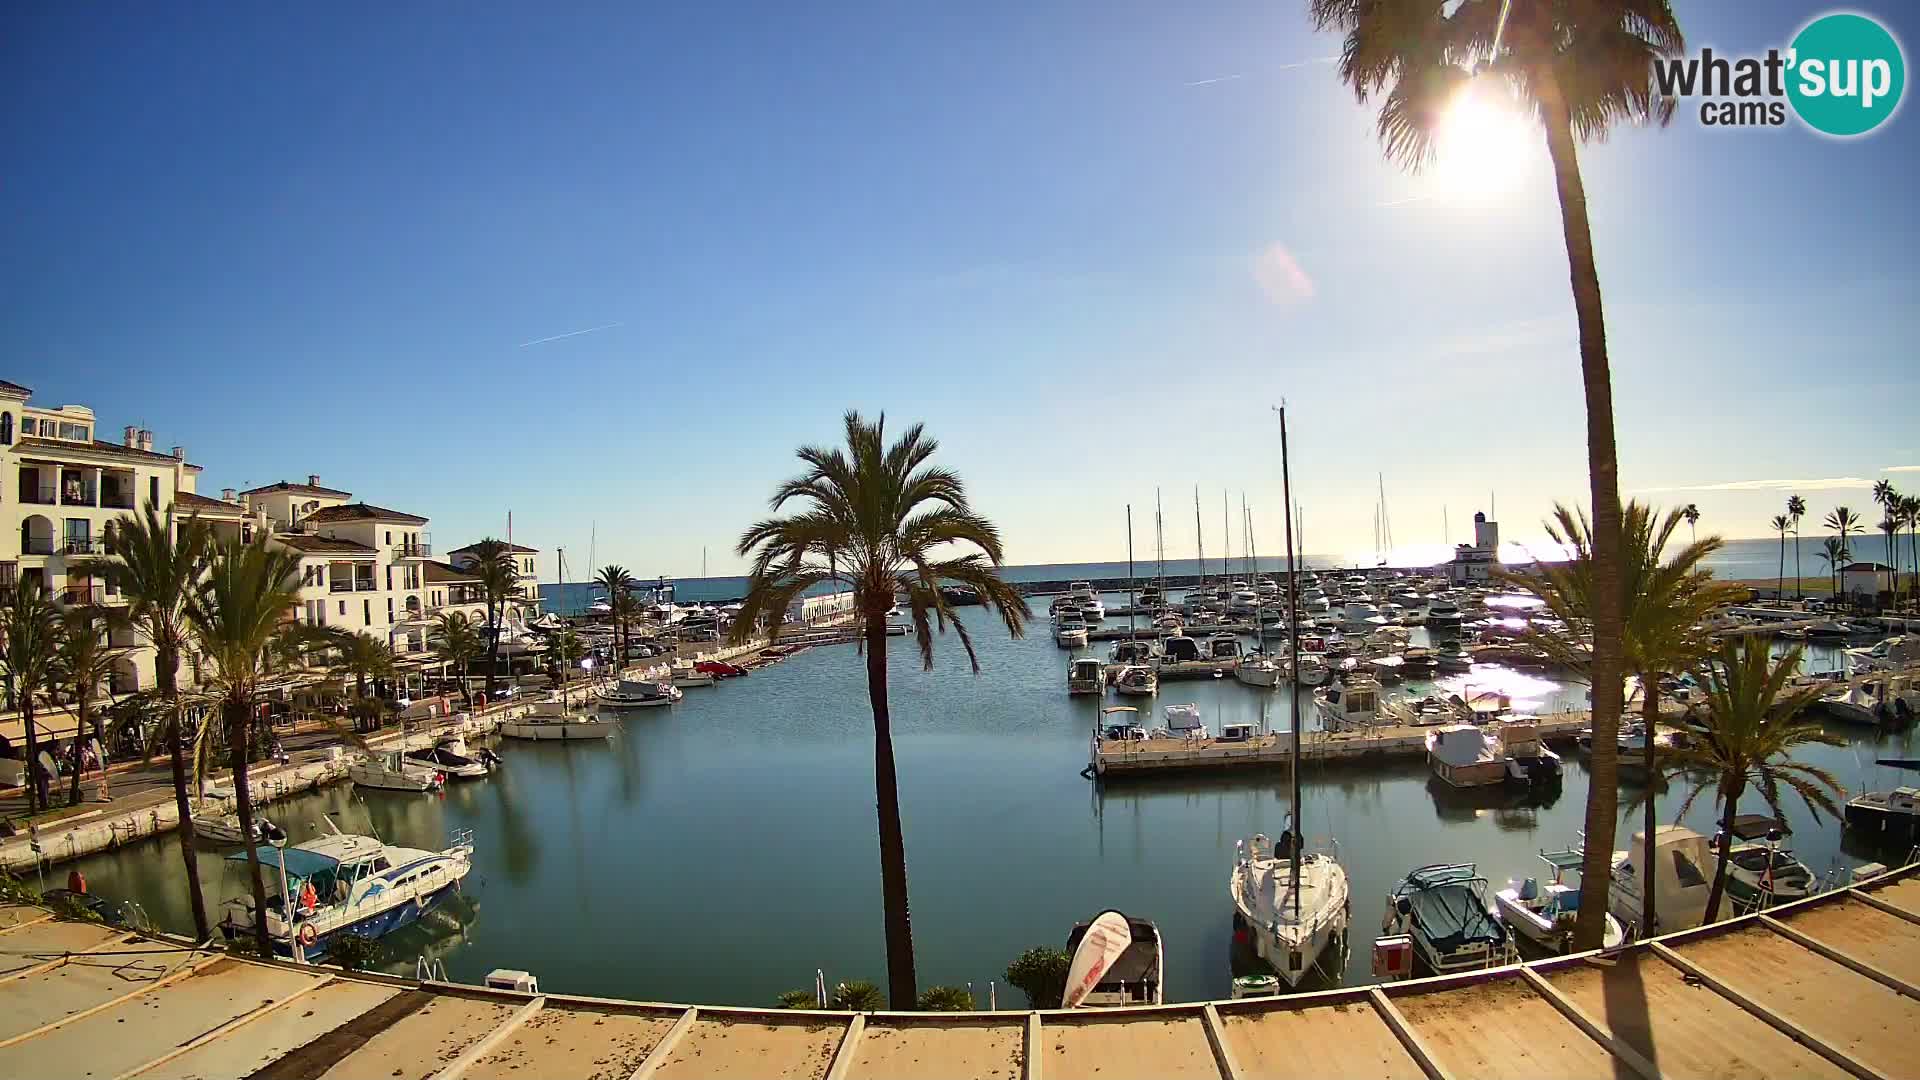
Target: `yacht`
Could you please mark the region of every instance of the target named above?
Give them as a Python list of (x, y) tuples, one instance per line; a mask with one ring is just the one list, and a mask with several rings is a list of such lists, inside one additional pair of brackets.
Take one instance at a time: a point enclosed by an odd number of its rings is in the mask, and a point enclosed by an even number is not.
[[(1579, 884), (1567, 884), (1568, 874), (1577, 881), (1583, 862), (1583, 849), (1576, 847), (1557, 851), (1542, 851), (1538, 856), (1552, 874), (1544, 884), (1536, 877), (1510, 880), (1508, 886), (1494, 894), (1498, 915), (1516, 936), (1549, 953), (1558, 954), (1569, 951), (1582, 893)], [(1603, 933), (1603, 948), (1615, 948), (1624, 942), (1624, 931), (1620, 921), (1608, 913)]]
[(1119, 640), (1109, 649), (1108, 662), (1113, 665), (1143, 665), (1152, 663), (1153, 649), (1151, 642), (1140, 640)]
[(1511, 961), (1514, 947), (1505, 925), (1494, 917), (1487, 895), (1487, 882), (1472, 863), (1430, 865), (1413, 870), (1389, 891), (1382, 927), (1383, 933), (1407, 934), (1412, 940), (1416, 960), (1431, 974), (1440, 975), (1492, 967)]
[(1256, 612), (1255, 619), (1256, 633), (1264, 640), (1284, 639), (1290, 633), (1280, 610), (1272, 607), (1262, 607)]
[(1163, 712), (1168, 732), (1176, 738), (1207, 738), (1208, 732), (1196, 703), (1165, 705)]
[(1226, 604), (1226, 609), (1229, 613), (1242, 615), (1252, 613), (1260, 602), (1259, 593), (1242, 583), (1236, 582), (1230, 589)]
[(1059, 647), (1073, 649), (1086, 647), (1089, 642), (1089, 632), (1087, 623), (1077, 614), (1061, 618), (1055, 629), (1055, 640)]
[[(471, 832), (458, 833), (448, 849), (433, 851), (387, 845), (377, 838), (343, 833), (327, 818), (331, 834), (293, 846), (257, 850), (269, 888), (264, 916), (270, 942), (278, 955), (293, 956), (296, 943), (310, 961), (325, 954), (336, 935), (345, 932), (375, 939), (412, 923), (455, 890), (471, 869), (473, 846)], [(228, 941), (251, 938), (258, 916), (250, 896), (228, 901), (220, 928)], [(229, 856), (228, 862), (245, 862), (246, 852)]]
[[(193, 830), (196, 836), (214, 843), (227, 844), (242, 844), (244, 835), (236, 813), (221, 813), (218, 803), (204, 803), (192, 811)], [(287, 841), (287, 833), (258, 812), (256, 807), (253, 824), (254, 839), (257, 844), (279, 844)]]
[(1106, 685), (1106, 668), (1098, 659), (1091, 657), (1075, 658), (1070, 664), (1067, 673), (1067, 687), (1069, 695), (1103, 695)]
[(1435, 598), (1429, 604), (1425, 612), (1426, 624), (1434, 628), (1459, 628), (1464, 617), (1458, 604), (1450, 600)]
[(1106, 611), (1102, 602), (1097, 597), (1080, 601), (1079, 608), (1082, 618), (1089, 624), (1100, 622), (1106, 618)]
[[(1697, 927), (1703, 923), (1715, 862), (1708, 840), (1688, 827), (1674, 824), (1655, 829), (1653, 868), (1656, 912), (1660, 923), (1657, 933), (1668, 933)], [(1645, 832), (1634, 832), (1627, 850), (1613, 852), (1608, 909), (1623, 925), (1636, 928), (1642, 936), (1648, 936), (1639, 925), (1643, 912), (1643, 886), (1647, 876), (1647, 844)]]
[(1071, 957), (1062, 1004), (1066, 1008), (1156, 1005), (1164, 1003), (1164, 956), (1160, 933), (1152, 921), (1109, 910), (1089, 921), (1076, 924), (1068, 936), (1066, 950)]
[(1505, 721), (1495, 725), (1453, 724), (1435, 729), (1426, 735), (1427, 758), (1432, 772), (1444, 782), (1456, 788), (1510, 784), (1526, 785), (1557, 782), (1561, 775), (1561, 759), (1540, 741), (1536, 724), (1526, 721)]
[(1869, 647), (1846, 648), (1845, 652), (1849, 669), (1857, 673), (1904, 669), (1920, 663), (1920, 636), (1906, 635), (1896, 635), (1882, 640)]
[(1349, 599), (1343, 610), (1342, 621), (1344, 628), (1364, 633), (1369, 632), (1385, 624), (1373, 621), (1382, 618), (1380, 609), (1369, 601)]
[(1299, 651), (1292, 661), (1293, 677), (1300, 686), (1319, 686), (1326, 681), (1330, 672), (1326, 656), (1326, 639), (1318, 635), (1302, 634), (1299, 639)]
[(467, 779), (485, 778), (499, 763), (499, 757), (493, 751), (483, 748), (477, 751), (470, 750), (463, 736), (453, 735), (437, 740), (432, 747), (408, 751), (405, 756), (411, 762), (440, 771), (445, 777)]
[(1867, 792), (1848, 800), (1844, 810), (1844, 819), (1847, 830), (1905, 849), (1920, 841), (1920, 788), (1902, 786), (1888, 791)]
[(1378, 684), (1368, 676), (1356, 674), (1344, 680), (1335, 681), (1313, 692), (1313, 701), (1320, 730), (1332, 732), (1364, 731), (1372, 728), (1378, 721)]
[(1472, 668), (1473, 658), (1457, 638), (1443, 641), (1432, 649), (1432, 658), (1436, 669), (1441, 672), (1454, 673), (1465, 672)]
[(435, 767), (411, 761), (398, 751), (379, 753), (370, 758), (352, 763), (348, 769), (348, 776), (357, 787), (387, 790), (418, 792), (437, 792), (444, 786), (445, 775)]
[(615, 725), (605, 723), (594, 717), (569, 711), (564, 702), (550, 700), (535, 703), (530, 712), (520, 717), (503, 721), (498, 730), (503, 737), (540, 741), (604, 740), (612, 736)]
[(1281, 660), (1264, 653), (1253, 653), (1242, 657), (1234, 669), (1234, 677), (1243, 684), (1265, 688), (1276, 687), (1283, 678), (1285, 666)]
[(1160, 643), (1159, 662), (1161, 666), (1194, 662), (1204, 659), (1197, 641), (1182, 634), (1174, 634), (1163, 638)]
[(1344, 942), (1349, 920), (1349, 882), (1335, 852), (1300, 852), (1296, 861), (1290, 848), (1292, 831), (1288, 830), (1277, 845), (1262, 833), (1238, 843), (1229, 885), (1238, 927), (1244, 928), (1254, 952), (1291, 988), (1297, 986), (1336, 942)]
[(1121, 666), (1112, 680), (1113, 687), (1120, 694), (1138, 696), (1151, 696), (1157, 692), (1157, 676), (1152, 666), (1136, 664)]
[(718, 678), (711, 673), (700, 671), (692, 660), (680, 659), (674, 661), (669, 670), (669, 680), (674, 687), (683, 688), (714, 686)]
[(1816, 892), (1816, 880), (1812, 871), (1795, 857), (1783, 841), (1787, 830), (1777, 821), (1763, 815), (1738, 815), (1733, 822), (1732, 832), (1736, 841), (1729, 850), (1725, 891), (1735, 913), (1742, 914), (1805, 898)]
[(1096, 594), (1089, 580), (1070, 582), (1067, 597), (1083, 605), (1096, 600)]
[(1164, 595), (1162, 589), (1156, 585), (1146, 585), (1140, 589), (1138, 599), (1139, 606), (1143, 608), (1154, 608), (1162, 606), (1164, 602)]
[(614, 708), (635, 708), (669, 706), (684, 699), (684, 691), (670, 682), (620, 679), (604, 687), (597, 692), (597, 699), (601, 705)]
[(1214, 634), (1207, 640), (1207, 658), (1213, 660), (1222, 660), (1235, 661), (1241, 657), (1243, 650), (1242, 642), (1237, 634), (1223, 632)]

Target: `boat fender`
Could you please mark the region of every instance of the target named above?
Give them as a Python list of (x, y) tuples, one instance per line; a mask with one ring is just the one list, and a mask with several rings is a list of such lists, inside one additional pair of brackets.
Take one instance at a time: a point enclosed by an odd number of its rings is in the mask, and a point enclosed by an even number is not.
[(429, 894), (422, 892), (415, 894), (414, 901), (417, 909), (424, 911), (428, 907), (430, 899)]
[(297, 936), (300, 944), (306, 948), (312, 947), (317, 940), (318, 934), (316, 927), (311, 922), (301, 925)]

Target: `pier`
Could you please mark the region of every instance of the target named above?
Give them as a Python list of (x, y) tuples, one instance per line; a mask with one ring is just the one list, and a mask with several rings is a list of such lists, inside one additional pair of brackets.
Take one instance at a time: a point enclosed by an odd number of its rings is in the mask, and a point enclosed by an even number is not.
[[(1286, 770), (1290, 767), (1291, 732), (1275, 732), (1236, 742), (1224, 742), (1217, 738), (1200, 739), (1092, 740), (1088, 773), (1098, 779), (1116, 779), (1187, 771)], [(1300, 757), (1303, 764), (1362, 761), (1370, 758), (1424, 756), (1426, 735), (1440, 725), (1383, 725), (1360, 731), (1339, 732), (1307, 731), (1301, 741)], [(1567, 742), (1591, 725), (1591, 713), (1582, 711), (1543, 715), (1531, 720), (1543, 741)]]
[(994, 1076), (1027, 1080), (1146, 1076), (1230, 1080), (1364, 1076), (1435, 1080), (1472, 1077), (1895, 1077), (1913, 1074), (1912, 1036), (1920, 1017), (1920, 865), (1791, 904), (1616, 949), (1431, 979), (1276, 997), (1069, 1011), (843, 1013), (673, 1004), (501, 990), (256, 960), (185, 942), (61, 919), (33, 905), (0, 906), (0, 1072), (12, 1076), (311, 1078), (397, 1076), (463, 1080), (513, 1076), (687, 1080), (741, 1075), (837, 1080)]

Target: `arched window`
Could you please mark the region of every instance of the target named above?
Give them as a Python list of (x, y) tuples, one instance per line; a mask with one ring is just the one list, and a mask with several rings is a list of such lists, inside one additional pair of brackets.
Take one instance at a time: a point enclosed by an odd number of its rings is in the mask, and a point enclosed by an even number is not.
[(0, 413), (0, 445), (11, 445), (14, 440), (14, 420), (12, 412)]

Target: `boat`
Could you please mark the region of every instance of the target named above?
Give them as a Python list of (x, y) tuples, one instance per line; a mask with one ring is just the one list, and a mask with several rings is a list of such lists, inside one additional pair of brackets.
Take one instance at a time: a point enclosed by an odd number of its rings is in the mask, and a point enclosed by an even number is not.
[(1846, 829), (1904, 849), (1920, 841), (1920, 788), (1901, 786), (1888, 791), (1866, 792), (1849, 800), (1843, 810)]
[(1318, 686), (1324, 683), (1330, 673), (1326, 656), (1327, 640), (1319, 635), (1301, 635), (1293, 656), (1292, 665), (1294, 681), (1300, 685)]
[(1382, 934), (1405, 934), (1412, 939), (1416, 961), (1432, 974), (1440, 975), (1492, 967), (1512, 961), (1514, 949), (1506, 924), (1495, 918), (1487, 897), (1487, 880), (1479, 875), (1474, 863), (1427, 865), (1411, 871), (1388, 892)]
[(1064, 648), (1085, 648), (1089, 641), (1087, 623), (1076, 613), (1062, 618), (1055, 628), (1055, 639), (1058, 646)]
[(1103, 694), (1106, 687), (1106, 668), (1098, 659), (1090, 657), (1082, 657), (1074, 660), (1069, 664), (1067, 675), (1067, 688), (1070, 695)]
[(601, 705), (614, 708), (635, 708), (669, 706), (684, 699), (684, 691), (669, 682), (650, 680), (636, 680), (620, 679), (604, 687), (597, 692), (597, 700)]
[(1234, 668), (1234, 677), (1243, 684), (1265, 688), (1276, 687), (1284, 676), (1285, 664), (1280, 660), (1262, 652), (1245, 655)]
[(1197, 641), (1182, 634), (1176, 633), (1162, 638), (1160, 642), (1158, 663), (1162, 665), (1190, 663), (1204, 659)]
[(1732, 835), (1738, 841), (1729, 850), (1725, 891), (1737, 915), (1805, 898), (1816, 891), (1816, 879), (1812, 871), (1795, 857), (1783, 841), (1789, 831), (1780, 821), (1764, 815), (1737, 815), (1732, 822)]
[(454, 735), (439, 740), (431, 747), (407, 751), (406, 756), (409, 761), (439, 771), (447, 778), (474, 779), (486, 777), (499, 763), (498, 755), (487, 749), (471, 751), (462, 736)]
[(1117, 692), (1124, 695), (1141, 696), (1151, 696), (1157, 692), (1157, 676), (1152, 666), (1135, 664), (1121, 667), (1113, 678), (1111, 684)]
[[(1541, 851), (1538, 857), (1550, 869), (1551, 877), (1544, 884), (1536, 877), (1512, 880), (1494, 895), (1499, 916), (1516, 936), (1553, 955), (1569, 951), (1582, 896), (1580, 885), (1566, 883), (1569, 874), (1577, 880), (1583, 864), (1583, 849), (1575, 847), (1556, 851)], [(1624, 928), (1610, 912), (1605, 918), (1602, 948), (1615, 948), (1624, 942)]]
[[(218, 803), (204, 803), (192, 811), (193, 830), (196, 836), (214, 843), (225, 844), (242, 844), (244, 835), (236, 813), (218, 811)], [(256, 811), (253, 822), (255, 843), (283, 844), (288, 839), (285, 831)]]
[(387, 790), (417, 792), (437, 792), (444, 786), (445, 776), (438, 768), (411, 761), (398, 751), (392, 751), (354, 762), (348, 767), (348, 776), (357, 787)]
[(677, 660), (669, 667), (669, 680), (674, 687), (681, 688), (705, 687), (715, 685), (719, 677), (711, 673), (700, 671), (692, 661), (684, 660)]
[(1457, 629), (1463, 621), (1464, 617), (1459, 605), (1450, 600), (1435, 599), (1429, 602), (1425, 612), (1426, 626), (1437, 629)]
[(1318, 725), (1324, 732), (1364, 731), (1371, 728), (1378, 722), (1378, 706), (1379, 686), (1372, 678), (1363, 674), (1354, 674), (1343, 680), (1337, 680), (1314, 691), (1312, 697)]
[(1499, 734), (1506, 770), (1505, 783), (1522, 786), (1558, 784), (1563, 777), (1563, 764), (1559, 755), (1545, 745), (1534, 717), (1512, 716), (1490, 727)]
[(1498, 735), (1470, 724), (1452, 724), (1432, 730), (1425, 737), (1428, 765), (1433, 774), (1449, 785), (1458, 788), (1502, 784), (1508, 774)]
[(1434, 665), (1439, 671), (1451, 673), (1465, 672), (1471, 669), (1473, 660), (1458, 638), (1444, 640), (1432, 648), (1432, 656)]
[(1110, 649), (1108, 655), (1108, 664), (1122, 666), (1151, 664), (1153, 656), (1153, 647), (1150, 642), (1139, 640), (1122, 640), (1116, 642)]
[(1096, 598), (1089, 598), (1079, 602), (1079, 611), (1083, 620), (1090, 624), (1102, 621), (1106, 618), (1106, 611), (1103, 603)]
[(1164, 1003), (1164, 952), (1159, 932), (1152, 920), (1128, 916), (1111, 909), (1088, 921), (1076, 924), (1068, 936), (1066, 948), (1071, 957), (1062, 1004), (1066, 1008), (1156, 1005)]
[(1908, 635), (1896, 635), (1884, 639), (1868, 647), (1845, 648), (1848, 667), (1854, 672), (1862, 674), (1877, 671), (1902, 670), (1920, 664), (1920, 636)]
[(1212, 660), (1223, 660), (1236, 661), (1241, 657), (1243, 650), (1242, 642), (1237, 634), (1222, 632), (1211, 635), (1207, 641), (1206, 658)]
[(1096, 601), (1097, 597), (1090, 581), (1074, 581), (1069, 583), (1067, 598), (1081, 604)]
[[(1661, 826), (1655, 829), (1653, 860), (1655, 907), (1660, 924), (1655, 933), (1668, 933), (1695, 928), (1703, 923), (1713, 875), (1714, 859), (1708, 840), (1690, 828), (1676, 824)], [(1639, 937), (1651, 936), (1641, 926), (1647, 850), (1646, 834), (1642, 831), (1633, 834), (1627, 850), (1612, 852), (1608, 909), (1623, 925), (1633, 929)]]
[[(456, 833), (453, 844), (440, 852), (389, 845), (374, 837), (343, 833), (327, 818), (330, 834), (290, 847), (257, 850), (269, 888), (264, 916), (270, 944), (278, 955), (293, 956), (296, 944), (309, 960), (323, 956), (342, 932), (375, 939), (411, 924), (453, 892), (472, 869), (472, 832)], [(251, 896), (228, 900), (220, 928), (228, 941), (251, 939), (258, 923)], [(245, 862), (246, 852), (228, 856), (228, 863)]]
[(1255, 633), (1264, 640), (1282, 639), (1288, 637), (1289, 631), (1279, 611), (1270, 607), (1262, 607), (1255, 613)]
[(1165, 705), (1163, 712), (1167, 729), (1175, 738), (1207, 738), (1208, 732), (1197, 704), (1186, 703)]
[(1399, 682), (1405, 674), (1405, 661), (1401, 655), (1387, 655), (1371, 658), (1367, 664), (1376, 679), (1382, 682)]
[(602, 740), (611, 737), (615, 729), (613, 725), (588, 715), (571, 712), (563, 702), (550, 700), (534, 703), (530, 712), (520, 717), (502, 721), (497, 730), (504, 737), (540, 741)]
[(1438, 666), (1432, 649), (1420, 646), (1413, 646), (1406, 649), (1401, 655), (1403, 677), (1415, 679), (1430, 678)]

